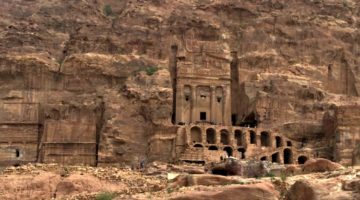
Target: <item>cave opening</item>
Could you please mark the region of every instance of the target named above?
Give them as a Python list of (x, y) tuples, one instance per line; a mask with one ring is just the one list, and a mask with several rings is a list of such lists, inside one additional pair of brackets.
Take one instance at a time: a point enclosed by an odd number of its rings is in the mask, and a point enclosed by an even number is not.
[(218, 147), (216, 146), (209, 146), (208, 150), (213, 151), (217, 151), (218, 149)]
[(251, 130), (250, 133), (250, 144), (257, 144), (256, 137), (256, 133), (255, 132)]
[(245, 152), (246, 154), (246, 149), (244, 148), (240, 148), (239, 147), (238, 152), (241, 153), (241, 157), (239, 158), (244, 159), (246, 158)]
[(237, 145), (238, 146), (244, 146), (244, 140), (245, 138), (243, 133), (241, 133), (243, 132), (239, 130), (235, 130), (235, 137)]
[(230, 147), (225, 147), (223, 150), (226, 152), (229, 157), (232, 156), (233, 156), (233, 149)]
[(262, 133), (261, 131), (261, 138), (260, 136), (261, 140), (261, 146), (268, 147), (270, 146), (270, 134), (267, 132), (263, 131)]
[(227, 130), (223, 130), (219, 131), (221, 132), (220, 142), (224, 145), (228, 145), (230, 144), (229, 133)]
[(201, 129), (198, 127), (192, 127), (190, 133), (191, 131), (191, 141), (194, 143), (201, 143), (202, 141), (201, 133)]
[(305, 156), (299, 156), (298, 159), (298, 164), (305, 164), (305, 162), (309, 159)]
[(272, 162), (275, 163), (280, 163), (280, 157), (278, 152), (273, 154), (272, 153), (271, 159), (272, 157)]
[(240, 124), (240, 126), (254, 128), (258, 126), (258, 123), (256, 115), (253, 111), (252, 113), (251, 113), (243, 119), (243, 120)]
[(293, 163), (292, 152), (290, 149), (285, 149), (284, 152), (284, 164), (291, 164)]
[(206, 136), (208, 145), (209, 144), (215, 144), (216, 142), (216, 134), (214, 129), (212, 128), (208, 128), (206, 131)]

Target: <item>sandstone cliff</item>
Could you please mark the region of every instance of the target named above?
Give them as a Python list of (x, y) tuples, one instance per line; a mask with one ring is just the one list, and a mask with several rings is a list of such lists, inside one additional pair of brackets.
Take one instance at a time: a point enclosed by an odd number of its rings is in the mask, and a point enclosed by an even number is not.
[[(331, 158), (334, 150), (338, 110), (345, 106), (352, 106), (347, 117), (359, 115), (359, 67), (360, 17), (359, 2), (354, 0), (249, 0), (243, 1), (227, 0), (38, 0), (1, 0), (0, 12), (0, 107), (16, 110), (21, 117), (33, 112), (41, 113), (36, 120), (30, 114), (28, 120), (20, 117), (10, 122), (1, 116), (1, 123), (16, 127), (31, 122), (35, 126), (51, 127), (41, 135), (50, 135), (64, 130), (76, 123), (87, 129), (90, 136), (81, 135), (77, 145), (100, 152), (95, 156), (99, 164), (127, 162), (148, 158), (149, 139), (157, 127), (167, 128), (171, 123), (172, 101), (171, 75), (168, 66), (171, 45), (186, 41), (215, 41), (222, 45), (225, 53), (230, 59), (230, 51), (238, 51), (239, 89), (232, 94), (237, 103), (234, 108), (239, 116), (238, 121), (255, 122), (260, 126), (281, 131), (300, 144), (316, 149), (321, 156)], [(52, 136), (43, 137), (45, 146), (39, 146), (40, 156), (48, 155), (44, 149), (51, 149), (56, 141)], [(62, 127), (52, 130), (51, 120), (61, 121)], [(359, 142), (359, 136), (351, 132), (352, 146)], [(27, 104), (37, 104), (36, 108), (24, 109)], [(340, 124), (341, 128), (346, 130), (347, 125)], [(356, 130), (356, 126), (352, 124), (349, 129)], [(3, 133), (7, 132), (7, 127), (2, 126)], [(90, 165), (97, 161), (90, 160)]]

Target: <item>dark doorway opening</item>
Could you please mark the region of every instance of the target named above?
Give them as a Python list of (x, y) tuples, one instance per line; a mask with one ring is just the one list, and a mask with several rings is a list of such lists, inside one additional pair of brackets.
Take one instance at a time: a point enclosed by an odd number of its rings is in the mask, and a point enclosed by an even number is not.
[(263, 161), (267, 161), (267, 157), (265, 155), (263, 158), (262, 156), (260, 160)]
[(200, 112), (200, 120), (202, 121), (206, 121), (207, 119), (206, 112)]
[(298, 159), (298, 164), (303, 164), (309, 159), (305, 156), (299, 156)]
[(220, 142), (224, 145), (228, 145), (230, 144), (229, 133), (227, 130), (221, 130), (221, 138), (220, 136), (221, 141)]
[(235, 126), (237, 121), (237, 114), (232, 114), (231, 117), (232, 125)]
[(287, 146), (292, 146), (292, 142), (291, 141), (287, 141)]
[(284, 152), (284, 164), (292, 164), (293, 162), (292, 155), (292, 151), (289, 149), (285, 149)]
[(273, 154), (272, 155), (272, 162), (275, 163), (280, 163), (280, 158), (279, 153), (275, 153)]
[(213, 151), (217, 151), (218, 149), (219, 148), (215, 146), (211, 146), (207, 149)]
[(261, 132), (261, 146), (268, 147), (270, 146), (270, 134), (267, 132)]
[(237, 144), (237, 146), (244, 146), (244, 142), (245, 138), (243, 134), (240, 130), (235, 130), (235, 137)]
[(191, 130), (191, 141), (194, 143), (200, 143), (202, 142), (201, 129), (198, 127), (192, 127)]
[(256, 133), (254, 131), (250, 131), (250, 144), (256, 144), (257, 143), (256, 140)]
[(225, 147), (223, 150), (226, 152), (229, 157), (232, 156), (233, 156), (233, 149), (230, 147)]
[(210, 128), (206, 130), (206, 136), (208, 145), (209, 144), (215, 144), (216, 142), (216, 134), (214, 129)]
[(241, 153), (241, 157), (239, 158), (244, 159), (246, 158), (245, 152), (246, 154), (246, 149), (242, 148), (240, 148), (239, 147), (238, 152)]
[(276, 148), (278, 148), (284, 145), (282, 143), (282, 138), (279, 136), (277, 136), (275, 137), (276, 141)]
[(16, 158), (20, 157), (20, 153), (19, 149), (16, 149)]

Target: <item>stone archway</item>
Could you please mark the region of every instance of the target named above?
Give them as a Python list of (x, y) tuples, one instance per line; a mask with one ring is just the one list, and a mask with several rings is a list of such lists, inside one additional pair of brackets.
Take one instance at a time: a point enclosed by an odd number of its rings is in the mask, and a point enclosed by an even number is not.
[(291, 149), (287, 149), (289, 148), (285, 149), (284, 150), (284, 164), (292, 164), (293, 162), (293, 155)]
[(281, 137), (280, 136), (276, 136), (275, 138), (276, 144), (276, 148), (282, 147), (283, 146), (283, 142)]
[(272, 157), (272, 162), (275, 163), (280, 163), (280, 155), (277, 151), (276, 153), (272, 154), (271, 159)]
[(210, 146), (209, 145), (208, 150), (213, 151), (217, 151), (218, 149), (218, 147), (216, 146)]
[(257, 144), (257, 140), (255, 131), (250, 130), (250, 144), (255, 144), (256, 145)]
[(246, 158), (245, 152), (246, 154), (246, 149), (244, 148), (238, 148), (238, 152), (241, 153), (241, 157), (239, 158), (244, 159)]
[(227, 154), (229, 157), (232, 156), (233, 156), (233, 149), (230, 147), (224, 147), (223, 149)]
[(228, 145), (230, 144), (230, 140), (229, 133), (227, 130), (224, 129), (220, 131), (221, 135), (221, 140), (220, 142), (224, 145)]
[(270, 143), (270, 134), (267, 132), (263, 131), (262, 133), (261, 131), (261, 138), (260, 136), (261, 140), (261, 146), (267, 147), (271, 146)]
[(245, 144), (245, 137), (243, 132), (239, 130), (235, 130), (235, 135), (236, 145), (239, 146), (244, 146)]
[(303, 164), (309, 159), (305, 156), (299, 156), (298, 159), (298, 164)]
[(208, 128), (206, 131), (206, 139), (208, 144), (215, 144), (216, 142), (216, 133), (214, 129), (212, 128)]
[(191, 136), (191, 142), (196, 143), (202, 143), (202, 132), (200, 128), (196, 126), (194, 127), (192, 127), (190, 132)]

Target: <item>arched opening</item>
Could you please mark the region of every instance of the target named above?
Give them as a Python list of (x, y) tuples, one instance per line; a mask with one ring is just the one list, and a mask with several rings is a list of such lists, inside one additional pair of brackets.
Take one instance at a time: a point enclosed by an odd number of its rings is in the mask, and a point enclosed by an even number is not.
[(221, 130), (221, 140), (220, 142), (224, 145), (228, 145), (230, 144), (229, 133), (227, 130)]
[(195, 144), (194, 147), (197, 148), (203, 148), (203, 145), (199, 144)]
[(216, 134), (214, 129), (210, 128), (206, 130), (206, 136), (208, 145), (209, 144), (215, 144), (216, 142)]
[(229, 157), (232, 156), (233, 156), (233, 149), (230, 147), (225, 147), (223, 150), (226, 152)]
[(256, 116), (254, 112), (251, 113), (247, 116), (245, 118), (240, 124), (240, 126), (246, 127), (250, 127), (253, 128), (257, 127), (258, 122), (257, 121)]
[(201, 129), (198, 127), (192, 127), (190, 133), (191, 131), (191, 141), (194, 143), (201, 143), (202, 141), (201, 133)]
[(305, 156), (299, 156), (298, 159), (298, 164), (303, 164), (309, 159)]
[(255, 132), (251, 130), (250, 133), (250, 144), (257, 144), (256, 139), (256, 133)]
[(16, 149), (16, 158), (19, 158), (20, 157), (20, 153), (19, 149)]
[(292, 146), (292, 142), (291, 141), (287, 141), (287, 146)]
[(293, 162), (292, 155), (292, 151), (289, 149), (285, 149), (284, 152), (284, 164), (292, 164)]
[(272, 153), (271, 159), (272, 157), (272, 162), (275, 163), (280, 163), (280, 156), (278, 152), (273, 154)]
[(282, 147), (283, 146), (282, 142), (282, 138), (280, 136), (276, 136), (275, 138), (276, 142), (276, 148)]
[(245, 159), (246, 157), (245, 152), (246, 154), (246, 149), (244, 148), (240, 148), (239, 147), (238, 152), (241, 153), (240, 157), (241, 159)]
[(265, 155), (263, 158), (262, 156), (260, 160), (263, 161), (267, 161), (267, 157)]
[(237, 145), (238, 146), (242, 146), (246, 145), (244, 143), (245, 138), (243, 133), (239, 130), (235, 130), (235, 137)]
[(213, 151), (217, 151), (218, 149), (218, 147), (216, 146), (209, 146), (208, 150)]
[(268, 147), (270, 146), (270, 136), (268, 132), (263, 131), (262, 133), (261, 131), (261, 146)]
[(308, 141), (309, 140), (305, 137), (304, 136), (301, 140), (301, 148), (305, 147)]

